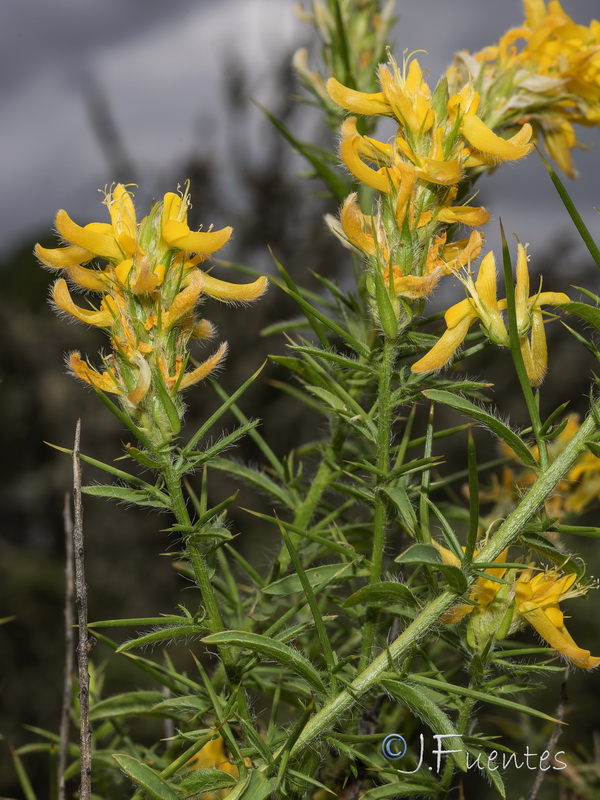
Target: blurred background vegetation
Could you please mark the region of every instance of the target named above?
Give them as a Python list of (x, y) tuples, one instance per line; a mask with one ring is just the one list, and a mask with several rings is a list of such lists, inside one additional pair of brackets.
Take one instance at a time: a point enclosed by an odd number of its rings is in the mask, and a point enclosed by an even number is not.
[[(0, 539), (0, 615), (16, 618), (0, 628), (2, 735), (0, 746), (0, 794), (19, 796), (7, 748), (38, 740), (31, 727), (58, 730), (64, 649), (63, 636), (64, 541), (62, 511), (65, 493), (71, 489), (71, 461), (45, 443), (71, 446), (76, 418), (82, 418), (82, 451), (109, 462), (118, 457), (128, 437), (94, 394), (66, 374), (62, 356), (75, 347), (90, 355), (103, 345), (100, 332), (69, 324), (52, 313), (46, 298), (54, 277), (36, 264), (31, 252), (35, 241), (54, 247), (50, 231), (50, 208), (47, 226), (30, 232), (16, 247), (0, 256), (0, 351), (2, 366), (0, 405), (2, 535)], [(270, 271), (269, 245), (300, 284), (318, 290), (311, 271), (342, 282), (351, 267), (348, 255), (323, 225), (323, 214), (336, 212), (336, 202), (323, 195), (319, 181), (298, 178), (304, 166), (253, 103), (243, 64), (229, 59), (226, 69), (224, 112), (219, 131), (234, 182), (226, 187), (217, 161), (198, 147), (167, 173), (159, 162), (153, 173), (126, 151), (121, 124), (100, 86), (89, 83), (86, 93), (87, 111), (112, 180), (161, 187), (158, 196), (190, 178), (193, 204), (190, 226), (234, 224), (235, 234), (225, 257), (261, 271)], [(86, 564), (91, 619), (141, 616), (173, 611), (183, 582), (168, 559), (156, 555), (177, 548), (171, 534), (161, 533), (155, 517), (92, 497), (85, 500)], [(283, 294), (272, 286), (266, 297), (250, 309), (230, 309), (207, 303), (206, 316), (218, 325), (220, 337), (230, 342), (230, 356), (219, 381), (230, 393), (262, 364), (269, 353), (282, 352), (286, 345), (282, 335), (261, 336), (263, 329), (298, 312)], [(283, 369), (270, 364), (242, 401), (246, 415), (262, 418), (262, 433), (279, 455), (317, 439), (325, 421), (290, 397), (276, 383), (288, 379)], [(544, 392), (545, 412), (570, 398), (572, 412), (584, 406), (592, 362), (586, 352), (556, 323), (549, 327), (550, 372)], [(598, 675), (578, 672), (569, 678), (567, 721), (572, 710), (573, 723), (560, 742), (597, 769)], [(596, 269), (571, 239), (549, 240), (548, 251), (535, 254), (535, 267), (560, 291), (574, 284), (597, 290)], [(260, 508), (261, 498), (240, 496), (231, 516), (238, 549), (260, 570), (266, 569), (273, 548), (256, 519), (238, 508)], [(485, 376), (494, 386), (494, 401), (518, 424), (524, 421), (521, 404), (507, 373), (507, 355), (496, 349), (469, 360), (468, 371)], [(290, 69), (291, 51), (278, 63), (271, 111), (291, 129), (307, 131), (307, 109), (292, 98), (299, 90)], [(600, 617), (581, 602), (570, 628), (576, 641), (600, 655)], [(201, 385), (187, 393), (191, 429), (219, 402), (210, 387)], [(446, 461), (440, 472), (459, 470), (464, 456), (464, 439), (458, 435), (441, 443)], [(600, 574), (600, 560), (595, 539), (564, 542), (589, 560), (589, 574)], [(108, 693), (121, 690), (132, 675), (114, 658), (107, 673)], [(535, 704), (552, 714), (560, 698), (559, 676), (536, 697)], [(45, 796), (47, 761), (42, 758), (27, 761), (40, 798)], [(232, 484), (216, 473), (209, 478), (215, 501), (231, 493)], [(262, 143), (260, 159), (247, 160), (247, 132), (251, 126)], [(325, 125), (309, 130), (313, 144), (336, 146)], [(534, 773), (518, 773), (507, 780), (517, 793), (529, 785)], [(249, 439), (238, 448), (237, 455), (248, 462), (261, 460)], [(484, 721), (490, 732), (510, 737), (511, 731), (491, 714)], [(529, 732), (529, 741), (542, 747), (550, 732), (541, 725)], [(481, 202), (493, 208), (493, 177), (482, 184)], [(492, 459), (497, 453), (494, 440), (479, 438), (479, 451)], [(98, 647), (96, 664), (109, 657), (108, 651)], [(101, 478), (86, 466), (86, 482)], [(548, 785), (539, 797), (558, 797)], [(76, 208), (67, 211), (84, 225)], [(99, 202), (97, 220), (105, 218)], [(480, 780), (477, 797), (485, 798)]]

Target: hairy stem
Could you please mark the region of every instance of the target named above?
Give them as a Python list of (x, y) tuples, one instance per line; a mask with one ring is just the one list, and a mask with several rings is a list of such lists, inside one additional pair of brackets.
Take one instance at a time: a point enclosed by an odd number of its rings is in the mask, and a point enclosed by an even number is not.
[[(381, 488), (387, 481), (390, 470), (390, 449), (392, 408), (391, 399), (391, 381), (394, 363), (395, 351), (393, 342), (385, 336), (379, 379), (378, 399), (377, 467), (379, 471), (375, 499), (374, 529), (371, 559), (372, 563), (369, 579), (370, 584), (378, 583), (381, 579), (386, 538), (387, 522), (387, 505)], [(368, 662), (375, 637), (375, 629), (377, 614), (376, 609), (369, 609), (365, 626), (361, 651), (360, 669), (364, 668)]]

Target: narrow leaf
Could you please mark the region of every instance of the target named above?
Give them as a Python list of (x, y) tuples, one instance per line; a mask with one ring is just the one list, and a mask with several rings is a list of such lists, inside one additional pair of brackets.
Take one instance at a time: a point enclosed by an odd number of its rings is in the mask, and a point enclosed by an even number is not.
[(264, 657), (277, 661), (305, 679), (310, 684), (321, 692), (325, 693), (325, 687), (318, 673), (309, 661), (296, 650), (262, 635), (243, 631), (224, 631), (204, 637), (202, 641), (209, 644), (232, 646), (247, 649)]
[(114, 754), (113, 757), (121, 770), (142, 789), (151, 797), (155, 800), (181, 800), (182, 796), (172, 785), (158, 775), (155, 771), (145, 764), (131, 756), (123, 754)]
[(491, 414), (485, 411), (464, 397), (458, 396), (446, 391), (431, 389), (422, 392), (427, 398), (451, 407), (465, 414), (481, 423), (490, 430), (511, 448), (523, 463), (535, 469), (538, 465), (524, 441), (515, 432)]

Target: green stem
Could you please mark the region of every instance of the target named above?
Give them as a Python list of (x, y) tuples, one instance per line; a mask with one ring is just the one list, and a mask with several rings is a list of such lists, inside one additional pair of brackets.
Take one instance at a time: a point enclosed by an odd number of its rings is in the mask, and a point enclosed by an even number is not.
[[(378, 414), (377, 457), (378, 478), (376, 484), (373, 540), (369, 584), (380, 583), (382, 573), (387, 527), (387, 504), (381, 488), (387, 483), (390, 467), (390, 451), (392, 406), (391, 383), (395, 357), (395, 343), (386, 336), (384, 340), (383, 352), (379, 375), (378, 397), (377, 410)], [(369, 659), (375, 636), (377, 609), (369, 609), (364, 630), (359, 669), (364, 669)]]
[[(301, 530), (307, 529), (317, 508), (323, 494), (329, 485), (334, 471), (331, 466), (330, 460), (336, 451), (340, 444), (343, 433), (337, 424), (333, 430), (331, 440), (323, 454), (318, 468), (311, 482), (310, 487), (303, 500), (296, 510), (293, 520), (293, 526)], [(279, 559), (279, 573), (284, 575), (290, 563), (290, 554), (283, 543)], [(295, 546), (301, 537), (290, 531), (289, 535)]]
[[(292, 755), (298, 755), (318, 737), (335, 725), (336, 721), (342, 716), (367, 692), (376, 686), (385, 672), (411, 650), (415, 643), (437, 623), (440, 617), (456, 601), (457, 595), (449, 591), (445, 591), (424, 608), (415, 619), (380, 656), (358, 675), (351, 685), (326, 704), (308, 723), (298, 738), (292, 750)], [(519, 535), (527, 523), (545, 501), (585, 448), (585, 441), (592, 436), (597, 427), (594, 417), (600, 410), (600, 405), (594, 408), (575, 435), (545, 472), (539, 476), (535, 483), (516, 508), (499, 527), (489, 542), (472, 563), (494, 561)]]
[[(201, 594), (204, 607), (206, 611), (208, 626), (212, 634), (225, 630), (222, 618), (219, 609), (207, 562), (199, 548), (186, 539), (186, 547), (189, 554), (197, 584)], [(174, 468), (173, 464), (170, 460), (163, 465), (162, 470), (167, 490), (173, 502), (173, 510), (178, 523), (186, 527), (191, 527), (191, 521), (183, 493), (180, 479)], [(229, 647), (225, 646), (220, 648), (226, 674), (233, 686), (233, 675), (235, 660)], [(243, 697), (242, 691), (239, 697)]]

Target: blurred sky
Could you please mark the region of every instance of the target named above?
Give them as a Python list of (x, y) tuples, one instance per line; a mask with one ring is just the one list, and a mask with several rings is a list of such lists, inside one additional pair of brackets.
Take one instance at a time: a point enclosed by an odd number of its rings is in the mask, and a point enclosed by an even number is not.
[[(56, 209), (65, 207), (80, 224), (104, 218), (97, 189), (115, 180), (95, 134), (85, 98), (90, 86), (97, 86), (105, 98), (147, 197), (174, 188), (160, 183), (191, 152), (209, 156), (225, 170), (227, 157), (219, 131), (224, 122), (220, 101), (225, 60), (239, 58), (251, 80), (253, 96), (269, 105), (269, 73), (285, 52), (306, 41), (311, 31), (294, 17), (294, 0), (54, 0), (3, 0), (1, 13), (0, 86), (3, 112), (0, 116), (3, 210), (0, 220), (0, 254), (30, 234), (51, 225)], [(521, 0), (398, 0), (397, 6), (401, 19), (396, 31), (396, 51), (423, 49), (429, 54), (418, 56), (435, 81), (458, 49), (478, 49), (522, 21)], [(538, 158), (530, 156), (528, 163), (504, 166), (492, 179), (493, 204), (483, 183), (484, 198), (495, 217), (502, 216), (507, 231), (517, 233), (534, 248), (543, 248), (571, 226)], [(582, 178), (568, 185), (586, 221), (598, 232), (594, 205), (600, 205), (598, 149), (575, 154)], [(599, 0), (565, 0), (563, 5), (575, 20), (586, 23), (600, 12)], [(257, 126), (247, 134), (249, 153), (260, 151), (260, 112), (256, 110)], [(583, 131), (584, 141), (599, 142), (600, 130)], [(488, 225), (488, 241), (494, 244), (496, 224)]]

